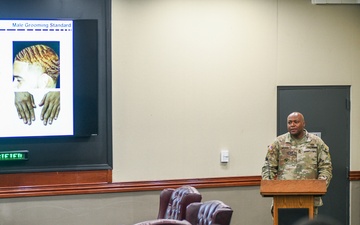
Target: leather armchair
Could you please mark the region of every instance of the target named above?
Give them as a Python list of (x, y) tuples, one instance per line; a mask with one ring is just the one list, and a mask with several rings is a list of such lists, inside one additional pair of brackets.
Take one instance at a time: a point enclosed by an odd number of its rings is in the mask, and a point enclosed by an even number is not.
[(186, 210), (186, 221), (190, 222), (190, 224), (195, 225), (230, 225), (232, 215), (234, 211), (229, 206), (218, 200), (214, 200), (201, 203), (193, 203), (188, 206)]
[(202, 196), (197, 189), (191, 186), (186, 185), (180, 187), (176, 189), (170, 188), (164, 189), (160, 194), (160, 199), (158, 216), (156, 220), (143, 221), (134, 225), (155, 225), (160, 224), (162, 225), (173, 224), (192, 225), (188, 222), (184, 221), (186, 214), (186, 209), (189, 204), (196, 202), (201, 202)]
[(196, 202), (201, 202), (202, 197), (195, 187), (185, 185), (176, 189), (165, 189), (161, 192), (160, 197), (160, 203), (159, 208), (158, 219), (170, 219), (181, 220), (185, 219), (186, 213), (186, 209), (189, 204)]

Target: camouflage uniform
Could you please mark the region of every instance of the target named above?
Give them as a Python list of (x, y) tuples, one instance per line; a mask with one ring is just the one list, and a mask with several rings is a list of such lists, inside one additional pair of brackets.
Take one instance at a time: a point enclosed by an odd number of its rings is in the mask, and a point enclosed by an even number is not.
[[(267, 180), (275, 179), (282, 180), (293, 180), (316, 179), (325, 179), (328, 186), (332, 177), (332, 164), (328, 146), (319, 137), (304, 130), (304, 136), (300, 141), (291, 137), (290, 132), (277, 137), (275, 141), (269, 146), (264, 165), (262, 168), (262, 179)], [(314, 206), (318, 207), (323, 204), (320, 197), (315, 197)]]

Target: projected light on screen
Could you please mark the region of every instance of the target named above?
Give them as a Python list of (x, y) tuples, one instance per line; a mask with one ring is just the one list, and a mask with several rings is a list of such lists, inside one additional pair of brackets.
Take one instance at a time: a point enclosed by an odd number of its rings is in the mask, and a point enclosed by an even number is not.
[(56, 136), (61, 135), (74, 135), (73, 104), (73, 21), (63, 20), (0, 20), (0, 105), (1, 109), (0, 114), (0, 137)]

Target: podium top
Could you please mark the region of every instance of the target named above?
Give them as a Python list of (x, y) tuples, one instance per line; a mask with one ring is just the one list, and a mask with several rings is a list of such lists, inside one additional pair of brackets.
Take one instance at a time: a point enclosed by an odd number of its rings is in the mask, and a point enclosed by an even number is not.
[(324, 180), (262, 180), (261, 182), (260, 191), (261, 195), (265, 197), (265, 196), (288, 195), (311, 195), (318, 196), (323, 195), (327, 192), (326, 181)]

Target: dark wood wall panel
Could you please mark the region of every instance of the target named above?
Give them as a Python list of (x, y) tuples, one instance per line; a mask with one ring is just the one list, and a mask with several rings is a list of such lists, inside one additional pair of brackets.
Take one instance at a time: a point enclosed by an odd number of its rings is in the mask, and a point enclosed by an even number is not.
[(46, 186), (67, 185), (72, 184), (76, 185), (87, 184), (111, 183), (112, 179), (112, 170), (95, 170), (93, 171), (78, 171), (56, 172), (49, 172), (27, 173), (5, 174), (0, 174), (0, 187), (12, 188), (16, 188), (38, 186)]

